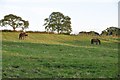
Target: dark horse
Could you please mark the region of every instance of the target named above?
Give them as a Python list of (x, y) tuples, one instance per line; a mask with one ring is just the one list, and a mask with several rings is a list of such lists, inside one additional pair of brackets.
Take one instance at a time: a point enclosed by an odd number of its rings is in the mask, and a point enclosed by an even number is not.
[(21, 32), (19, 35), (19, 39), (23, 39), (27, 36), (29, 35), (24, 32)]
[(96, 44), (96, 45), (99, 44), (100, 46), (101, 42), (99, 39), (91, 39), (91, 44), (97, 43)]

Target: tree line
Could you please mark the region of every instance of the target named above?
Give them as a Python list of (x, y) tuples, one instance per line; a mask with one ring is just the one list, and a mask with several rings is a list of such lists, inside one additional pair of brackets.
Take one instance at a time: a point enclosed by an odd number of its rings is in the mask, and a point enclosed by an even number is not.
[[(61, 33), (71, 33), (72, 31), (71, 22), (71, 18), (68, 16), (66, 16), (59, 12), (54, 12), (52, 13), (51, 13), (49, 17), (44, 19), (45, 22), (43, 26), (45, 26), (45, 30), (48, 32), (57, 32), (58, 34)], [(13, 14), (8, 14), (10, 15), (5, 15), (4, 18), (0, 20), (0, 26), (4, 27), (7, 26), (11, 26), (15, 32), (16, 28), (22, 28), (23, 31), (24, 29), (28, 28), (29, 24), (29, 21), (24, 20), (20, 17)]]
[(108, 36), (112, 36), (110, 35), (116, 36), (120, 35), (120, 28), (114, 27), (110, 27), (106, 29), (101, 32), (101, 34), (98, 33), (94, 31), (88, 31), (90, 32), (83, 31), (79, 32), (79, 35), (88, 35), (101, 36), (99, 35)]
[[(65, 16), (63, 13), (59, 12), (52, 12), (49, 16), (49, 17), (44, 19), (44, 23), (43, 25), (45, 28), (46, 32), (51, 33), (57, 32), (59, 34), (70, 34), (72, 32), (71, 19), (69, 16)], [(4, 18), (0, 20), (0, 26), (3, 27), (11, 26), (13, 29), (14, 32), (16, 29), (17, 28), (21, 28), (22, 30), (22, 31), (28, 28), (29, 24), (29, 21), (23, 19), (19, 16), (17, 16), (13, 14), (7, 14), (9, 15), (5, 15)], [(101, 35), (119, 35), (120, 31), (120, 28), (114, 27), (111, 27), (107, 28), (108, 29), (102, 31)], [(94, 31), (87, 32), (83, 31), (78, 33), (81, 35), (82, 34), (92, 35), (90, 34), (95, 35), (100, 35), (100, 34)]]

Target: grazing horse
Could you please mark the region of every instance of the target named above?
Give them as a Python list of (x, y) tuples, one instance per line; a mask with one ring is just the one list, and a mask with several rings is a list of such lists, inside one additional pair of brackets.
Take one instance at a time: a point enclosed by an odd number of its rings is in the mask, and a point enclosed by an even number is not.
[(99, 44), (100, 46), (101, 42), (99, 39), (91, 39), (91, 44), (97, 43), (96, 44), (96, 45)]
[(19, 35), (19, 39), (23, 39), (27, 36), (29, 35), (24, 32), (21, 32)]

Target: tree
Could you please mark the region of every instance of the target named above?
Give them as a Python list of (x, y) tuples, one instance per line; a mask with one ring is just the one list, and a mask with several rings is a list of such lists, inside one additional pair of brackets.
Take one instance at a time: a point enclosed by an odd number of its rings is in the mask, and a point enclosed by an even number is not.
[(102, 35), (108, 35), (108, 32), (105, 30), (103, 30), (101, 34)]
[(71, 20), (70, 22), (71, 18), (68, 16), (64, 16), (62, 13), (58, 12), (54, 12), (50, 14), (52, 15), (49, 16), (49, 18), (44, 19), (45, 23), (44, 25), (47, 32), (52, 32), (57, 31), (58, 35), (60, 33), (71, 33), (72, 30), (71, 25)]
[(82, 31), (78, 33), (81, 35), (90, 35), (95, 36), (99, 36), (99, 33), (94, 31), (88, 31), (90, 32)]
[(120, 28), (114, 27), (110, 27), (106, 29), (107, 30), (102, 31), (101, 35), (120, 35), (119, 32), (120, 32)]
[(11, 26), (15, 32), (16, 27), (17, 28), (22, 28), (23, 31), (26, 27), (27, 29), (29, 25), (29, 22), (24, 20), (20, 17), (12, 14), (10, 14), (5, 16), (4, 15), (4, 19), (1, 19), (0, 22), (0, 26), (3, 26), (1, 27), (6, 26)]

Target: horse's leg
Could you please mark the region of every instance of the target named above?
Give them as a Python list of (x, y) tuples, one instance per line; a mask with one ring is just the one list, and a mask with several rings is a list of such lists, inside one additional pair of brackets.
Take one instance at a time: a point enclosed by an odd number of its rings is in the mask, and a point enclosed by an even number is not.
[(98, 41), (96, 41), (96, 45), (98, 45)]
[(21, 40), (22, 38), (20, 35), (19, 39)]
[(19, 39), (21, 39), (21, 34), (19, 34)]
[(23, 39), (24, 41), (25, 37), (23, 34)]
[(19, 39), (20, 41), (20, 37), (19, 35)]
[(24, 37), (22, 35), (22, 40), (24, 40)]
[(23, 36), (21, 36), (21, 40), (23, 40)]
[(99, 39), (99, 41), (99, 46), (101, 43)]
[(91, 41), (91, 44), (93, 44), (93, 38)]
[(23, 36), (23, 41), (25, 38), (25, 33), (23, 33), (22, 38)]

